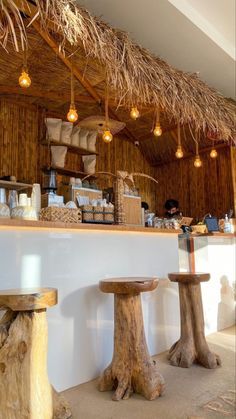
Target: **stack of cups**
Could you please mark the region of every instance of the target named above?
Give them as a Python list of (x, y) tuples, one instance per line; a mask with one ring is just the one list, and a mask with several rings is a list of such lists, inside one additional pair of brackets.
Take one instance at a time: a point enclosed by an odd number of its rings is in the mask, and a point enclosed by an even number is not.
[(6, 204), (6, 190), (4, 188), (0, 188), (0, 204)]
[(39, 218), (39, 215), (41, 207), (41, 193), (40, 184), (35, 183), (33, 186), (31, 197), (31, 202), (32, 206), (35, 210), (37, 215), (37, 218)]
[(19, 194), (19, 206), (27, 206), (27, 195), (26, 193), (23, 193)]

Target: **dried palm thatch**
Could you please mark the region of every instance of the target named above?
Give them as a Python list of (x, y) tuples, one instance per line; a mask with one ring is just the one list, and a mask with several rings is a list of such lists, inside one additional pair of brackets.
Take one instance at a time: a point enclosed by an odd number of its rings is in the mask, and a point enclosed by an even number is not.
[[(76, 0), (35, 0), (34, 14), (33, 19), (38, 19), (44, 28), (60, 35), (60, 45), (62, 49), (67, 42), (75, 46), (82, 44), (87, 57), (97, 59), (106, 69), (108, 82), (114, 92), (117, 105), (129, 107), (134, 104), (138, 106), (160, 106), (163, 111), (168, 114), (175, 120), (183, 124), (190, 124), (196, 129), (206, 133), (210, 131), (217, 133), (218, 138), (226, 140), (234, 138), (235, 132), (235, 106), (224, 99), (221, 95), (201, 81), (196, 74), (190, 74), (175, 69), (159, 58), (154, 56), (148, 51), (133, 42), (126, 33), (112, 28), (100, 20), (94, 17), (87, 11), (79, 6)], [(26, 41), (24, 26), (20, 12), (22, 2), (26, 5), (24, 9), (27, 14), (27, 0), (0, 0), (0, 41), (3, 47), (7, 49), (7, 42), (9, 37), (13, 38), (16, 51), (19, 47), (15, 35), (16, 27), (20, 29), (22, 36), (22, 48)]]

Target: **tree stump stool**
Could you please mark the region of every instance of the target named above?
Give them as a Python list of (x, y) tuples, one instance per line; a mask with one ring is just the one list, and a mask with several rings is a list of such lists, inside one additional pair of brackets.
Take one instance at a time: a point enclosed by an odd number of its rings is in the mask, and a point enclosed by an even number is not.
[(211, 352), (205, 339), (204, 326), (204, 319), (202, 302), (200, 282), (207, 282), (210, 278), (210, 274), (206, 273), (193, 273), (187, 272), (185, 273), (170, 273), (168, 276), (172, 282), (178, 282), (179, 291), (181, 326), (181, 338), (170, 348), (168, 358), (170, 361), (171, 365), (187, 368), (191, 366), (194, 362), (198, 363), (207, 368), (215, 368), (222, 363), (219, 356), (212, 352)]
[(163, 378), (158, 372), (156, 362), (151, 359), (147, 347), (144, 329), (140, 293), (154, 290), (158, 284), (157, 278), (115, 278), (103, 280), (99, 283), (100, 290), (106, 293), (114, 293), (114, 349), (112, 362), (105, 370), (99, 380), (99, 391), (115, 390), (112, 400), (128, 399), (133, 391), (142, 395), (149, 400), (153, 400), (161, 395), (164, 389), (164, 382)]
[(48, 379), (47, 370), (47, 330), (46, 309), (57, 304), (57, 289), (47, 288), (38, 288), (34, 289), (20, 289), (0, 291), (0, 310), (6, 311), (0, 319), (0, 419), (17, 419), (21, 418), (30, 419), (50, 419), (55, 418), (66, 419), (72, 416), (69, 408), (65, 401), (51, 386)]

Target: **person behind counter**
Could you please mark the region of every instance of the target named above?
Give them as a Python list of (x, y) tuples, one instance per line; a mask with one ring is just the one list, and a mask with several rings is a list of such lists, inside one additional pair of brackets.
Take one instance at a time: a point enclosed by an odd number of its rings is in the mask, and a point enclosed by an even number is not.
[(177, 200), (173, 199), (168, 199), (165, 203), (164, 207), (165, 207), (166, 210), (165, 215), (166, 218), (174, 218), (181, 217), (182, 214), (180, 213), (179, 208), (179, 203)]

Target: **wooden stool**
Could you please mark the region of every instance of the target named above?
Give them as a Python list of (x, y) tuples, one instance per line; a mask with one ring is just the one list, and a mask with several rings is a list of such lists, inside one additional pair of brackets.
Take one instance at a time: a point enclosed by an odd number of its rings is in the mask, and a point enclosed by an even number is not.
[(154, 290), (158, 284), (158, 280), (154, 278), (134, 278), (115, 278), (103, 280), (99, 284), (100, 290), (106, 293), (114, 293), (114, 350), (112, 362), (104, 371), (99, 381), (99, 391), (107, 391), (115, 388), (116, 390), (112, 398), (113, 400), (128, 399), (132, 392), (140, 393), (149, 400), (153, 400), (162, 394), (164, 387), (164, 381), (161, 375), (158, 373), (156, 363), (151, 358), (148, 351), (143, 324), (142, 310), (140, 293)]
[(187, 272), (185, 273), (170, 273), (168, 276), (172, 282), (178, 282), (179, 291), (181, 326), (181, 335), (180, 340), (175, 343), (170, 349), (168, 358), (169, 358), (171, 365), (178, 366), (186, 368), (191, 366), (193, 362), (197, 362), (207, 368), (215, 368), (222, 363), (219, 356), (211, 352), (205, 339), (204, 326), (204, 319), (201, 292), (200, 282), (204, 282), (210, 280), (210, 274), (206, 273), (193, 273)]
[(47, 419), (56, 418), (65, 419), (71, 417), (71, 412), (63, 398), (52, 388), (48, 380), (47, 369), (47, 330), (46, 309), (57, 304), (57, 289), (47, 288), (38, 288), (34, 289), (21, 289), (0, 291), (0, 310), (6, 311), (0, 321), (0, 419), (8, 418), (11, 419), (26, 418), (35, 419)]

